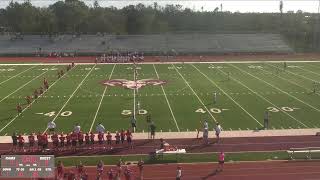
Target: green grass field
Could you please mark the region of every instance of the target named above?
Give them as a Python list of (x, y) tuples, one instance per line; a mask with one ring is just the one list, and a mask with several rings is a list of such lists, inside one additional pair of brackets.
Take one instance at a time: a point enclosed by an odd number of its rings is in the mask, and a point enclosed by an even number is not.
[[(45, 131), (48, 121), (52, 120), (56, 122), (59, 131), (70, 132), (75, 124), (79, 123), (84, 131), (95, 130), (96, 123), (100, 122), (109, 130), (113, 132), (130, 126), (130, 118), (133, 112), (135, 102), (140, 104), (140, 113), (137, 111), (137, 128), (138, 132), (147, 131), (146, 114), (150, 114), (157, 127), (157, 131), (193, 131), (200, 127), (200, 120), (208, 120), (211, 129), (215, 121), (220, 122), (225, 130), (250, 130), (262, 128), (265, 110), (270, 110), (270, 129), (307, 128), (313, 128), (320, 127), (319, 117), (320, 113), (320, 62), (293, 62), (287, 63), (287, 68), (283, 71), (283, 63), (265, 63), (223, 63), (215, 64), (211, 63), (193, 64), (138, 64), (138, 79), (159, 79), (167, 82), (162, 85), (146, 85), (138, 90), (134, 99), (134, 90), (117, 86), (103, 86), (100, 81), (111, 79), (119, 79), (134, 80), (134, 71), (131, 65), (115, 65), (111, 64), (105, 65), (78, 65), (57, 81), (57, 69), (65, 69), (66, 65), (19, 65), (13, 64), (0, 66), (0, 135), (11, 134), (14, 130), (23, 133)], [(16, 106), (19, 102), (26, 105), (25, 96), (32, 95), (34, 89), (41, 86), (44, 76), (48, 79), (51, 86), (43, 96), (37, 100), (19, 116), (17, 116)], [(217, 92), (217, 103), (213, 102), (213, 93)], [(313, 88), (317, 90), (314, 94)]]

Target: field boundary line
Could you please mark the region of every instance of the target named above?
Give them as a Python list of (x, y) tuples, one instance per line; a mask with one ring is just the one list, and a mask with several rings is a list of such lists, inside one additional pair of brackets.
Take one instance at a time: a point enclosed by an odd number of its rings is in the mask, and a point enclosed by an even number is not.
[[(228, 64), (233, 63), (237, 64), (237, 63), (241, 64), (252, 63), (280, 63), (285, 61), (208, 61), (202, 62), (196, 61), (186, 62), (180, 61), (182, 62), (172, 61), (168, 61), (166, 62), (139, 62), (139, 64)], [(23, 64), (13, 64), (18, 66), (29, 65), (67, 65), (70, 63), (27, 63)], [(303, 63), (312, 62), (319, 63), (320, 61), (291, 61), (289, 62), (299, 63)], [(133, 63), (98, 63), (100, 65), (120, 64), (124, 64), (128, 65)], [(93, 65), (98, 64), (96, 63), (77, 63), (77, 65)], [(1, 63), (0, 65), (6, 66), (7, 65), (14, 65), (12, 64), (7, 64)], [(286, 62), (288, 62), (287, 60)]]
[[(49, 72), (49, 68), (48, 70), (40, 74), (29, 81), (21, 86), (17, 89), (5, 97), (0, 100), (0, 104), (3, 100), (7, 99), (7, 98), (21, 89), (36, 79), (37, 79), (44, 74), (48, 72)], [(54, 65), (53, 67), (55, 67)]]
[[(105, 87), (101, 98), (96, 112), (94, 118), (90, 127), (89, 133), (90, 131), (91, 133), (94, 124), (96, 120), (96, 118), (100, 109), (102, 102), (104, 98), (104, 96), (106, 92), (108, 86), (106, 85)], [(109, 77), (108, 79), (110, 80), (114, 71), (114, 70), (116, 66), (116, 65), (115, 63), (112, 69), (110, 75), (109, 73)]]
[[(63, 76), (57, 80), (52, 84), (50, 85), (48, 89), (45, 90), (43, 94), (39, 95), (38, 99), (39, 98), (40, 98), (53, 86), (61, 79), (62, 79), (62, 77), (63, 77), (67, 74), (66, 72)], [(17, 115), (12, 119), (11, 120), (11, 121), (4, 126), (0, 131), (1, 132), (14, 121), (15, 121), (16, 118), (20, 116), (18, 115)], [(35, 98), (31, 103), (22, 110), (22, 113), (28, 109), (36, 100)], [(71, 70), (74, 69), (73, 67)]]
[(248, 115), (254, 120), (261, 126), (263, 127), (263, 125), (254, 117), (245, 109), (237, 102), (228, 94), (220, 87), (212, 80), (205, 74), (195, 66), (192, 63), (191, 66), (192, 66), (208, 80), (219, 89), (232, 101), (239, 107)]
[[(175, 116), (173, 112), (170, 104), (165, 91), (163, 87), (163, 85), (161, 85), (162, 90), (168, 106), (171, 113), (173, 119), (177, 128), (178, 132), (180, 132), (180, 130), (176, 120)], [(154, 64), (153, 63), (153, 67), (156, 73), (158, 79), (160, 79), (159, 75), (158, 74), (157, 70)]]
[(194, 94), (198, 99), (199, 101), (204, 107), (207, 111), (214, 121), (215, 122), (217, 123), (218, 122), (215, 118), (211, 113), (207, 107), (205, 105), (201, 99), (196, 93), (190, 85), (183, 76), (173, 64), (172, 65), (176, 71), (188, 86)]
[(9, 78), (4, 81), (0, 82), (0, 85), (12, 79), (13, 78), (14, 78), (27, 71), (37, 66), (33, 66), (33, 67), (27, 69)]
[[(307, 126), (303, 123), (285, 111), (284, 111), (276, 105), (274, 104), (269, 100), (260, 94), (250, 88), (242, 82), (232, 77), (229, 77), (238, 83), (245, 87), (253, 93), (273, 106), (279, 109), (279, 110), (293, 119), (297, 122), (304, 126), (305, 127), (309, 127)], [(226, 74), (225, 72), (220, 69), (217, 69), (220, 71), (225, 74)]]
[(320, 110), (313, 106), (294, 96), (285, 91), (270, 83), (265, 81), (266, 80), (262, 80), (262, 79), (255, 76), (250, 73), (245, 71), (238, 67), (231, 64), (231, 66), (232, 66), (249, 75), (261, 81), (261, 82), (265, 82), (263, 83), (267, 84), (272, 87), (284, 93), (285, 94), (286, 94), (291, 97), (304, 104), (319, 112), (320, 112)]
[[(91, 69), (83, 79), (78, 85), (76, 88), (65, 103), (64, 104), (62, 107), (53, 119), (52, 121), (54, 122), (60, 114), (61, 112), (65, 107), (77, 91), (89, 75), (93, 70), (95, 68), (96, 64), (92, 67), (91, 68)], [(48, 129), (48, 127), (47, 127), (43, 133), (45, 133)]]

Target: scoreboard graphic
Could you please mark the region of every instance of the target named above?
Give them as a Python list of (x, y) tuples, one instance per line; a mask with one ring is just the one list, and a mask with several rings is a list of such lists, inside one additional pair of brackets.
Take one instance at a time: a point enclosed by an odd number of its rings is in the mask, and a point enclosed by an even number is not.
[(53, 178), (55, 173), (54, 155), (2, 155), (1, 158), (1, 170), (0, 179), (3, 178), (15, 178), (19, 177), (22, 178)]

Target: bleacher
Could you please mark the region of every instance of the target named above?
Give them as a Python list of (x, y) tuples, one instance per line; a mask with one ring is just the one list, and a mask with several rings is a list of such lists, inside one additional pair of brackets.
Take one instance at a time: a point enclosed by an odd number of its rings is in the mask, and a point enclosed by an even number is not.
[(264, 34), (260, 33), (256, 34), (204, 34), (191, 33), (187, 34), (164, 34), (142, 35), (107, 35), (103, 36), (99, 35), (82, 35), (78, 36), (74, 35), (58, 35), (54, 36), (28, 35), (23, 35), (23, 39), (17, 38), (13, 35), (0, 35), (0, 54), (4, 55), (9, 54), (34, 54), (41, 47), (43, 53), (58, 52), (76, 52), (80, 54), (100, 54), (108, 51), (123, 52), (129, 51), (132, 52), (136, 51), (148, 54), (163, 54), (169, 52), (173, 52), (177, 54), (212, 54), (235, 53), (291, 53), (293, 51), (285, 42), (279, 34)]

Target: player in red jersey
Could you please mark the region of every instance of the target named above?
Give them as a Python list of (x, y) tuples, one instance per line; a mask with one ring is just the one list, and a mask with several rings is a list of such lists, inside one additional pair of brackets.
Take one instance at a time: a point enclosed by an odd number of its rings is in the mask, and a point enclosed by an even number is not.
[(23, 153), (24, 149), (24, 141), (25, 143), (24, 137), (20, 134), (18, 137), (18, 138), (19, 151), (22, 151)]
[(58, 149), (59, 143), (59, 139), (58, 134), (54, 132), (52, 136), (51, 135), (52, 144), (53, 142), (53, 147), (55, 150)]
[(66, 136), (66, 149), (70, 149), (71, 143), (71, 135), (69, 132)]
[(115, 141), (116, 139), (115, 143), (118, 144), (120, 143), (120, 133), (117, 131), (116, 130)]
[(34, 99), (37, 99), (39, 94), (37, 89), (35, 89), (33, 93)]
[(126, 134), (124, 130), (125, 129), (122, 129), (120, 134), (121, 138), (121, 143), (123, 144), (125, 140), (125, 136)]
[(43, 86), (46, 88), (44, 89), (48, 89), (49, 88), (49, 84), (47, 79), (45, 78), (44, 77)]
[(60, 161), (58, 161), (57, 168), (57, 174), (56, 179), (59, 180), (63, 180), (64, 178), (64, 166), (62, 162)]
[(112, 136), (110, 132), (107, 132), (106, 139), (107, 137), (107, 145), (111, 147), (109, 148), (112, 149), (111, 144), (112, 140)]
[(100, 146), (103, 145), (104, 139), (104, 133), (103, 132), (99, 132), (98, 135), (98, 142)]
[(61, 133), (59, 138), (60, 142), (60, 146), (61, 150), (63, 150), (65, 145), (65, 140), (66, 138), (63, 133)]
[(20, 103), (19, 102), (16, 108), (18, 113), (19, 116), (22, 112), (22, 107)]
[(126, 133), (127, 142), (128, 144), (131, 149), (133, 148), (132, 139), (132, 137), (133, 139), (132, 134), (129, 129), (128, 129)]
[(42, 141), (43, 139), (42, 143), (44, 144), (42, 144), (43, 150), (44, 152), (48, 147), (48, 137), (47, 133), (44, 133), (42, 136)]
[(76, 132), (72, 132), (71, 136), (71, 140), (72, 148), (75, 152), (77, 143), (78, 138), (78, 134)]
[(41, 132), (38, 132), (36, 136), (37, 138), (38, 151), (41, 151), (42, 149), (42, 145), (43, 139), (42, 141), (42, 136)]
[(32, 133), (28, 136), (29, 144), (29, 152), (34, 152), (34, 149), (35, 137), (33, 133)]
[(95, 134), (92, 132), (90, 132), (90, 140), (92, 148), (94, 149), (94, 145), (95, 141), (94, 138), (95, 140)]
[(78, 134), (78, 141), (80, 148), (82, 148), (84, 139), (84, 135), (82, 131), (81, 130)]
[(31, 96), (27, 95), (29, 96), (26, 96), (26, 100), (28, 105), (30, 105), (32, 100)]
[(89, 133), (86, 133), (84, 139), (85, 137), (85, 145), (88, 147), (90, 144), (90, 138)]

